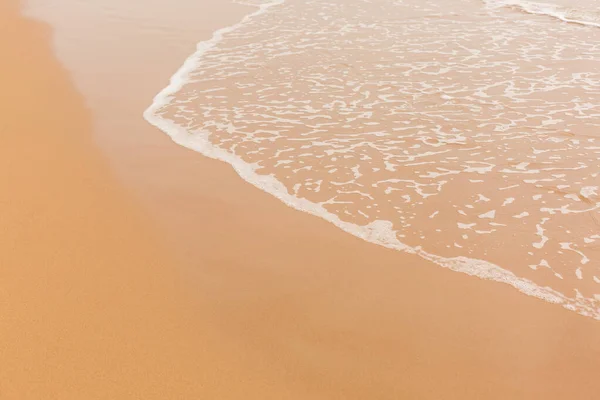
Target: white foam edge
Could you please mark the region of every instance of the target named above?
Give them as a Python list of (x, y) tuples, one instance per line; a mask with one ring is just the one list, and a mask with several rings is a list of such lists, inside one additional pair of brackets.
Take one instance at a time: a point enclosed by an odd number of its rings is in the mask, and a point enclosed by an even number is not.
[(257, 11), (247, 15), (237, 24), (215, 31), (211, 39), (198, 43), (196, 52), (191, 55), (171, 78), (169, 85), (154, 97), (153, 102), (143, 115), (147, 121), (169, 135), (175, 143), (200, 153), (207, 157), (225, 162), (231, 165), (241, 178), (258, 188), (274, 196), (290, 207), (324, 219), (346, 232), (371, 243), (395, 250), (417, 255), (442, 267), (482, 279), (504, 283), (516, 288), (519, 292), (552, 303), (559, 304), (568, 309), (582, 315), (600, 320), (600, 309), (596, 309), (591, 301), (579, 295), (575, 298), (570, 298), (552, 288), (540, 286), (527, 279), (518, 277), (513, 273), (487, 261), (460, 256), (451, 258), (431, 254), (418, 247), (411, 247), (399, 241), (390, 221), (378, 220), (363, 226), (344, 221), (321, 205), (289, 194), (285, 186), (272, 175), (261, 175), (256, 172), (256, 166), (246, 162), (236, 155), (213, 145), (209, 140), (209, 132), (197, 131), (192, 132), (170, 120), (160, 117), (158, 111), (170, 103), (174, 95), (189, 81), (190, 73), (196, 68), (201, 57), (220, 42), (225, 34), (239, 28), (252, 18), (264, 13), (271, 7), (283, 4), (286, 0), (275, 0), (269, 3), (261, 5)]
[(568, 18), (567, 15), (568, 11), (562, 11), (559, 6), (551, 4), (517, 0), (483, 0), (487, 5), (493, 8), (510, 7), (508, 6), (519, 7), (524, 12), (535, 15), (549, 16), (560, 20), (564, 22), (595, 27), (600, 27), (600, 23), (591, 21), (580, 20)]

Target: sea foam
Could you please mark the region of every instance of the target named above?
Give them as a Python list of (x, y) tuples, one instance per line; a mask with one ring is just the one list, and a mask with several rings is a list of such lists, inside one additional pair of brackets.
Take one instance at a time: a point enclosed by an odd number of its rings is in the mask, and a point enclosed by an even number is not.
[[(226, 162), (234, 168), (241, 178), (279, 199), (292, 208), (323, 218), (345, 231), (366, 241), (389, 248), (417, 255), (442, 267), (483, 279), (505, 283), (528, 295), (553, 303), (559, 304), (568, 309), (589, 317), (600, 319), (600, 312), (596, 303), (582, 296), (569, 297), (549, 287), (543, 287), (528, 279), (522, 278), (507, 270), (488, 261), (465, 257), (443, 257), (423, 250), (421, 246), (409, 246), (399, 240), (398, 232), (394, 230), (392, 222), (384, 220), (374, 220), (364, 226), (342, 220), (339, 216), (327, 210), (324, 205), (291, 194), (284, 184), (271, 174), (259, 174), (257, 165), (244, 160), (238, 155), (213, 144), (209, 139), (209, 132), (198, 130), (193, 131), (161, 115), (159, 111), (171, 103), (176, 93), (182, 89), (190, 80), (193, 73), (206, 53), (218, 46), (225, 36), (243, 26), (253, 19), (276, 7), (282, 7), (285, 0), (276, 0), (258, 5), (258, 10), (244, 17), (238, 24), (216, 31), (210, 40), (199, 43), (195, 53), (190, 56), (170, 80), (169, 85), (159, 93), (144, 114), (145, 119), (169, 135), (176, 143), (196, 151), (208, 157)], [(485, 217), (494, 218), (489, 212)], [(472, 167), (485, 169), (489, 167)]]
[(521, 0), (484, 0), (487, 5), (491, 8), (503, 8), (507, 7), (516, 9), (526, 13), (551, 17), (558, 19), (564, 22), (596, 27), (600, 27), (600, 12), (592, 10), (584, 10), (572, 7), (568, 7), (546, 3)]

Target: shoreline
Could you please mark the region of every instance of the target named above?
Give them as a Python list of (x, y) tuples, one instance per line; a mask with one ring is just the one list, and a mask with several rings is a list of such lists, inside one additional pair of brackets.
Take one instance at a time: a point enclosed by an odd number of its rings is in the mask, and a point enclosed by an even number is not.
[[(223, 399), (256, 398), (314, 399), (415, 398), (474, 399), (589, 398), (600, 389), (594, 373), (600, 365), (600, 328), (597, 322), (520, 294), (505, 285), (486, 283), (438, 267), (415, 256), (373, 246), (345, 233), (323, 220), (295, 210), (241, 180), (230, 166), (179, 147), (135, 114), (150, 100), (147, 95), (161, 85), (186, 49), (174, 47), (173, 43), (196, 43), (198, 32), (180, 33), (182, 37), (157, 32), (151, 47), (142, 45), (150, 40), (134, 22), (106, 24), (88, 33), (68, 24), (55, 26), (57, 43), (71, 42), (68, 32), (99, 40), (110, 31), (122, 40), (98, 47), (98, 63), (76, 58), (77, 45), (63, 48), (73, 57), (68, 64), (91, 111), (86, 129), (75, 129), (65, 139), (83, 138), (95, 153), (92, 133), (112, 167), (133, 197), (125, 201), (142, 222), (116, 207), (101, 211), (112, 202), (100, 195), (115, 182), (86, 173), (76, 182), (47, 179), (54, 192), (69, 184), (89, 194), (100, 207), (80, 208), (76, 196), (67, 196), (66, 211), (87, 227), (102, 223), (108, 230), (94, 230), (92, 239), (102, 239), (106, 233), (123, 231), (102, 250), (85, 256), (108, 257), (110, 269), (73, 267), (55, 272), (54, 303), (43, 294), (16, 310), (14, 291), (9, 293), (13, 313), (0, 312), (12, 331), (0, 330), (5, 345), (0, 350), (5, 365), (0, 380), (3, 395), (17, 399), (48, 397), (49, 393), (61, 398), (196, 398), (209, 395)], [(14, 277), (33, 288), (47, 269), (41, 262)], [(65, 282), (82, 277), (91, 297), (65, 293)], [(47, 245), (71, 255), (74, 243), (57, 234)], [(57, 118), (53, 125), (23, 126), (23, 132), (50, 131), (71, 118)], [(44, 66), (56, 65), (45, 34), (43, 45), (31, 49), (46, 54)], [(75, 115), (83, 115), (81, 101), (47, 100), (48, 104), (81, 110)], [(233, 17), (223, 4), (221, 17), (201, 16), (215, 25)], [(37, 82), (55, 82), (57, 78), (38, 67)], [(60, 324), (48, 329), (47, 309), (34, 307), (46, 304)], [(22, 28), (6, 44), (22, 45), (27, 26)], [(62, 225), (55, 221), (41, 232), (62, 232)], [(93, 26), (88, 19), (103, 16), (83, 14), (77, 24)], [(13, 339), (27, 332), (38, 332), (20, 344)], [(76, 236), (85, 229), (78, 225), (64, 231)], [(19, 239), (35, 244), (31, 230)], [(127, 75), (142, 65), (149, 66), (137, 76)], [(128, 60), (116, 57), (140, 47)], [(84, 149), (66, 147), (64, 157)], [(2, 278), (0, 294), (13, 281)], [(89, 151), (76, 158), (84, 167)], [(170, 61), (152, 63), (158, 53)], [(140, 241), (137, 246), (125, 246), (132, 237)], [(219, 1), (203, 0), (207, 9)], [(28, 260), (23, 253), (15, 253), (16, 260)], [(35, 369), (22, 371), (21, 365), (33, 365)], [(14, 165), (24, 165), (24, 159), (16, 158)], [(139, 2), (139, 14), (148, 6)], [(28, 318), (30, 325), (15, 323)], [(69, 10), (70, 0), (60, 0)], [(120, 93), (117, 103), (110, 95)], [(244, 7), (231, 7), (241, 14)]]
[(232, 167), (243, 180), (278, 199), (293, 209), (313, 215), (330, 223), (347, 233), (373, 244), (405, 253), (414, 254), (441, 267), (486, 281), (492, 281), (507, 284), (521, 293), (552, 304), (556, 304), (583, 316), (600, 321), (600, 309), (594, 308), (594, 301), (588, 298), (570, 297), (547, 286), (541, 286), (525, 277), (519, 276), (497, 264), (482, 259), (470, 258), (466, 256), (446, 257), (425, 251), (420, 246), (412, 247), (400, 241), (391, 221), (385, 220), (376, 220), (364, 226), (341, 220), (338, 215), (328, 211), (320, 204), (290, 194), (284, 184), (272, 175), (262, 175), (256, 172), (256, 166), (246, 162), (239, 156), (221, 149), (211, 143), (207, 136), (208, 132), (196, 132), (192, 135), (184, 126), (180, 126), (174, 121), (160, 116), (159, 111), (170, 104), (174, 94), (190, 82), (190, 74), (196, 69), (204, 54), (219, 45), (225, 35), (238, 29), (252, 19), (266, 12), (272, 7), (282, 6), (286, 0), (275, 0), (261, 6), (255, 11), (246, 15), (237, 23), (215, 31), (209, 39), (197, 43), (195, 52), (191, 54), (169, 80), (169, 84), (158, 93), (144, 113), (144, 118), (171, 138), (177, 144), (197, 152), (203, 156), (224, 162)]

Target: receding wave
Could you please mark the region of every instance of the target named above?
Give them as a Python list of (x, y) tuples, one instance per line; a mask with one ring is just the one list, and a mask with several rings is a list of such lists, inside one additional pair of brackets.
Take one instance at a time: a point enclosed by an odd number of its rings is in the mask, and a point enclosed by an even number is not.
[(523, 0), (485, 0), (486, 4), (494, 8), (500, 8), (507, 7), (531, 14), (543, 15), (561, 20), (565, 22), (596, 27), (600, 27), (600, 12), (591, 10), (584, 10), (545, 3), (527, 1)]
[[(585, 316), (600, 319), (600, 223), (600, 142), (594, 135), (600, 128), (600, 72), (596, 67), (600, 39), (577, 27), (564, 23), (557, 28), (545, 21), (522, 23), (483, 16), (465, 19), (452, 11), (458, 1), (465, 7), (483, 7), (475, 0), (457, 0), (448, 5), (438, 0), (253, 0), (244, 3), (260, 7), (236, 25), (217, 31), (189, 57), (143, 115), (148, 121), (170, 135), (176, 143), (230, 164), (244, 180), (280, 199), (289, 206), (327, 220), (343, 230), (372, 243), (418, 255), (445, 268), (513, 286), (521, 292), (557, 304)], [(550, 41), (544, 31), (565, 34), (565, 42)]]

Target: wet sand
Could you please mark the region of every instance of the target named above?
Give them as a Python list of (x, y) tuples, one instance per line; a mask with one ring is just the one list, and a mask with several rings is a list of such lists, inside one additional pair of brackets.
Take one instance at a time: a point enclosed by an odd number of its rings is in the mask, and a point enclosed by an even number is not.
[[(17, 2), (3, 0), (0, 4), (0, 47), (2, 51), (2, 116), (0, 120), (0, 187), (2, 210), (0, 216), (0, 399), (143, 399), (194, 398), (201, 394), (214, 396), (223, 393), (238, 399), (248, 390), (258, 391), (264, 385), (232, 344), (226, 344), (200, 316), (210, 311), (182, 296), (186, 283), (177, 271), (178, 264), (161, 243), (155, 226), (120, 185), (92, 141), (92, 117), (64, 68), (58, 63), (51, 50), (51, 29), (47, 25), (20, 17)], [(229, 381), (241, 381), (240, 385), (230, 385)]]
[[(96, 35), (108, 37), (117, 25), (130, 34), (97, 48), (93, 58), (79, 59), (60, 44), (63, 26), (57, 25), (56, 48), (71, 75), (59, 64), (50, 49), (52, 32), (48, 26), (18, 16), (16, 2), (1, 2), (2, 49), (9, 64), (3, 64), (3, 87), (14, 95), (4, 96), (2, 124), (2, 216), (0, 296), (0, 395), (8, 399), (152, 398), (289, 399), (476, 399), (592, 399), (600, 388), (596, 375), (600, 362), (600, 324), (525, 295), (509, 287), (443, 270), (418, 258), (374, 246), (344, 233), (320, 219), (293, 210), (241, 180), (230, 167), (181, 148), (143, 121), (140, 114), (199, 39), (198, 31), (179, 29), (155, 31), (149, 42), (147, 25), (133, 18), (118, 25), (95, 24)], [(197, 26), (228, 26), (247, 10), (221, 5), (219, 15), (198, 14)], [(133, 2), (130, 16), (140, 15), (147, 5)], [(149, 14), (150, 21), (161, 26), (161, 13)], [(203, 1), (204, 10), (219, 2)], [(135, 49), (130, 58), (117, 57)], [(139, 76), (131, 72), (145, 65)]]

